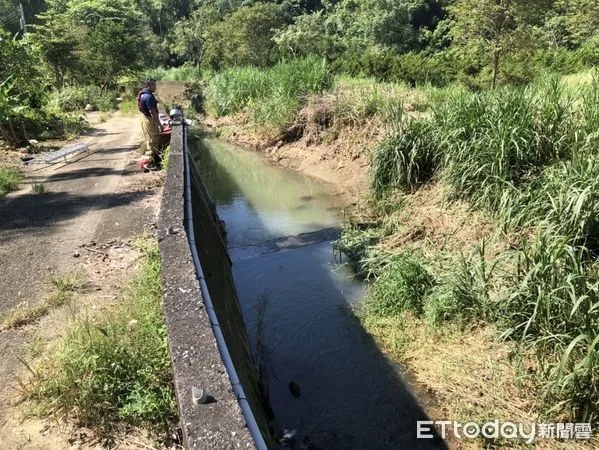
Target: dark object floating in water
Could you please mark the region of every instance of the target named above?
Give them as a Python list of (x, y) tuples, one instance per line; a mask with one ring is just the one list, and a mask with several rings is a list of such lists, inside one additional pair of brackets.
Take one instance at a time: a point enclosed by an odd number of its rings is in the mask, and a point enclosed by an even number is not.
[(300, 396), (300, 388), (299, 384), (294, 381), (291, 381), (288, 386), (294, 398), (299, 398)]
[(300, 197), (300, 200), (305, 201), (309, 201), (314, 200), (315, 197), (311, 196), (304, 196)]

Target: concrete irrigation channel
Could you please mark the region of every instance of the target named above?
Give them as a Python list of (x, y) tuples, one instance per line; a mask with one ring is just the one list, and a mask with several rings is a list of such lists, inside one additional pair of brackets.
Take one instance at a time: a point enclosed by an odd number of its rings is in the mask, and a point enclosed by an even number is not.
[(333, 255), (332, 244), (338, 233), (340, 212), (325, 184), (268, 164), (257, 154), (205, 136), (188, 136), (187, 126), (175, 126), (159, 224), (160, 251), (162, 255), (166, 318), (185, 446), (189, 448), (261, 448), (361, 449), (446, 448), (441, 439), (417, 439), (417, 420), (428, 420), (406, 380), (402, 368), (390, 362), (363, 328), (351, 310), (361, 304), (364, 287)]

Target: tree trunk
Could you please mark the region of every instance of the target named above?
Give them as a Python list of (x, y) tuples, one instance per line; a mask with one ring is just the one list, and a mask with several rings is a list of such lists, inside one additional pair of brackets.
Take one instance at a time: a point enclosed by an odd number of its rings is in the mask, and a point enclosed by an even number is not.
[(500, 52), (498, 49), (494, 49), (493, 56), (492, 80), (491, 84), (491, 88), (494, 89), (496, 88), (500, 67)]

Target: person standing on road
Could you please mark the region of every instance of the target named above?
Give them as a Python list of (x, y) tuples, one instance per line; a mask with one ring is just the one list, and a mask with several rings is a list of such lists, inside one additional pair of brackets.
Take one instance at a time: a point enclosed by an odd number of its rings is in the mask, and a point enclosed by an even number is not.
[(145, 87), (139, 93), (137, 98), (138, 108), (141, 113), (141, 122), (142, 130), (147, 149), (150, 153), (153, 166), (157, 166), (160, 161), (160, 134), (162, 131), (162, 127), (159, 116), (158, 107), (158, 102), (154, 95), (156, 88), (156, 81), (151, 79), (145, 82)]

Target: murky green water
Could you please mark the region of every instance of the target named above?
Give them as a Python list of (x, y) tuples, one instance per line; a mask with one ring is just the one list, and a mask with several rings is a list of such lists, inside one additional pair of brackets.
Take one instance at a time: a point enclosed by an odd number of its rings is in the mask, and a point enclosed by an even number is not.
[(330, 202), (330, 195), (325, 184), (267, 164), (263, 158), (257, 153), (241, 150), (230, 145), (214, 139), (206, 139), (209, 152), (200, 152), (198, 156), (203, 173), (203, 181), (212, 198), (218, 205), (218, 211), (221, 218), (227, 224), (228, 242), (232, 248), (271, 240), (280, 237), (296, 235), (338, 225), (338, 211)]
[[(269, 165), (259, 154), (209, 139), (195, 144), (194, 157), (199, 163), (204, 183), (226, 225), (235, 281), (243, 313), (255, 356), (267, 380), (271, 403), (280, 429), (296, 430), (295, 448), (330, 449), (382, 449), (443, 448), (437, 441), (416, 439), (416, 420), (427, 418), (403, 382), (400, 369), (388, 361), (349, 308), (361, 302), (364, 292), (363, 287), (347, 270), (336, 263), (333, 253), (330, 228), (339, 225), (340, 215), (331, 198), (328, 186), (315, 180)], [(299, 387), (299, 396), (294, 396), (289, 386), (292, 381)], [(295, 236), (309, 232), (308, 238)]]

